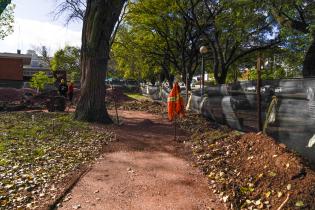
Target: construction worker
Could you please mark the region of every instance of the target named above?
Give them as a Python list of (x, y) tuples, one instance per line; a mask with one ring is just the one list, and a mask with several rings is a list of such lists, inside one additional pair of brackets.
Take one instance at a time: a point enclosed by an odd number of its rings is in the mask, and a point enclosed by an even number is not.
[(68, 97), (70, 102), (72, 103), (74, 91), (74, 85), (72, 81), (71, 81), (68, 86)]
[(60, 95), (66, 97), (67, 97), (68, 88), (67, 84), (66, 84), (64, 79), (62, 79), (60, 84), (59, 85), (59, 89), (58, 87), (59, 93)]

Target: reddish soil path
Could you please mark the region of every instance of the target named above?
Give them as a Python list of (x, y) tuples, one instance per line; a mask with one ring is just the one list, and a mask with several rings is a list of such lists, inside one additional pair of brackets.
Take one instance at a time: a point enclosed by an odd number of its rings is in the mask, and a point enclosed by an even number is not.
[[(103, 156), (92, 168), (78, 183), (71, 192), (71, 199), (62, 203), (61, 209), (74, 209), (80, 207), (80, 209), (107, 210), (153, 210), (157, 209), (162, 210), (176, 210), (213, 209), (218, 210), (225, 209), (221, 203), (214, 201), (217, 199), (208, 188), (207, 179), (194, 167), (189, 159), (190, 151), (181, 144), (174, 141), (173, 136), (174, 131), (172, 126), (166, 120), (162, 120), (160, 117), (142, 112), (126, 111), (120, 112), (124, 123), (122, 126), (114, 128), (117, 134), (118, 141), (108, 146), (104, 152)], [(185, 133), (180, 133), (184, 139)]]

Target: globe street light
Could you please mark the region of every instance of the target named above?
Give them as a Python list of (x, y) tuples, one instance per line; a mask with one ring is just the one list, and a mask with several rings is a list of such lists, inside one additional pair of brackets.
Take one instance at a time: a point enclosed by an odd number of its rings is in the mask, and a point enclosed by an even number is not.
[(204, 56), (208, 51), (207, 47), (205, 46), (201, 46), (200, 48), (200, 52), (202, 60), (201, 65), (201, 88), (200, 86), (201, 90), (201, 97), (203, 97), (204, 91)]

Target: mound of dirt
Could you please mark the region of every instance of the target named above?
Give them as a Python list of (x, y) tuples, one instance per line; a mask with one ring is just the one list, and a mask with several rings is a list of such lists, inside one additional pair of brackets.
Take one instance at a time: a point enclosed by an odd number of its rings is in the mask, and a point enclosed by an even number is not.
[(154, 123), (154, 122), (149, 119), (145, 119), (139, 123), (138, 126), (147, 128), (155, 124)]
[(202, 133), (216, 129), (220, 127), (222, 129), (226, 129), (227, 131), (231, 131), (228, 128), (218, 124), (214, 122), (212, 122), (203, 117), (200, 116), (200, 114), (191, 112), (189, 111), (190, 112), (186, 112), (184, 117), (179, 119), (179, 123), (178, 123), (181, 128), (182, 129), (191, 133)]
[(131, 98), (124, 94), (124, 93), (121, 89), (117, 88), (112, 89), (110, 88), (106, 90), (106, 100), (110, 102), (114, 102), (115, 101), (117, 103), (121, 103), (129, 101), (133, 101), (134, 99)]
[(161, 113), (163, 115), (167, 114), (166, 106), (165, 106), (158, 102), (146, 100), (141, 100), (143, 101), (132, 101), (122, 104), (119, 108), (119, 109), (131, 111), (145, 111), (154, 114), (160, 115)]
[(35, 90), (28, 88), (19, 89), (13, 88), (0, 88), (0, 101), (11, 103), (17, 102), (21, 100), (23, 95), (26, 93), (30, 93), (34, 95), (36, 95), (37, 92)]
[(315, 172), (309, 168), (301, 158), (295, 154), (287, 150), (284, 145), (279, 145), (272, 139), (266, 136), (260, 134), (250, 133), (242, 135), (236, 132), (229, 132), (216, 130), (201, 134), (194, 134), (192, 138), (193, 142), (192, 148), (196, 158), (197, 164), (201, 167), (203, 171), (210, 179), (211, 187), (215, 193), (219, 194), (221, 198), (224, 202), (229, 202), (234, 209), (277, 209), (281, 206), (285, 209), (315, 209)]

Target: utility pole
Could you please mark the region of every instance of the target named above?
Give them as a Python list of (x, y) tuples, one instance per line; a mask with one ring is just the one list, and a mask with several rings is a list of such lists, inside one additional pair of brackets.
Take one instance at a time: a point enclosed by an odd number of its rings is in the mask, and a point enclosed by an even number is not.
[(259, 51), (257, 62), (257, 94), (257, 127), (259, 132), (262, 131), (262, 124), (261, 107), (261, 60), (261, 54)]
[(203, 52), (201, 56), (202, 56), (202, 63), (201, 64), (202, 68), (201, 83), (201, 97), (203, 97), (204, 93), (204, 78), (205, 80), (204, 75), (205, 77), (204, 73), (205, 75), (204, 68), (204, 57)]
[(199, 50), (201, 55), (201, 83), (200, 81), (201, 89), (201, 97), (203, 97), (204, 93), (204, 72), (205, 74), (204, 69), (204, 56), (208, 51), (207, 47), (205, 46), (201, 46)]
[(187, 67), (186, 70), (186, 107), (188, 103), (188, 91), (189, 93), (188, 88), (189, 88), (188, 85), (188, 76), (189, 78)]

